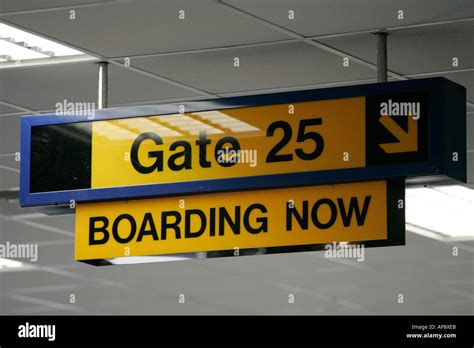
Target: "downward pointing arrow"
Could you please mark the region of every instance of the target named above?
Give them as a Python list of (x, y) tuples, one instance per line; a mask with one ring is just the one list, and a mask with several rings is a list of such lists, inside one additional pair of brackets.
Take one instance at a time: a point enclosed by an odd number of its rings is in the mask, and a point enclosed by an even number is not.
[(394, 153), (413, 152), (418, 150), (418, 142), (417, 138), (418, 132), (418, 122), (410, 115), (406, 117), (408, 117), (408, 131), (406, 132), (395, 122), (393, 118), (386, 116), (380, 117), (379, 122), (398, 139), (398, 142), (392, 143), (378, 144), (385, 152), (389, 154)]

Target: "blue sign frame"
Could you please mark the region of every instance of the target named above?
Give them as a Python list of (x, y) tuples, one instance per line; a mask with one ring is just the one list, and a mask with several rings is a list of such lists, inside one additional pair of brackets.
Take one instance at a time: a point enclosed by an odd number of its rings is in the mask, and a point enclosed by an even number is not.
[[(191, 194), (198, 193), (320, 184), (402, 177), (445, 176), (466, 182), (466, 112), (466, 88), (444, 78), (423, 79), (362, 85), (248, 96), (133, 107), (125, 107), (96, 110), (94, 120), (89, 119), (89, 115), (73, 116), (50, 114), (21, 116), (20, 206), (69, 204), (73, 200), (77, 202), (98, 201)], [(31, 128), (36, 126), (71, 123), (171, 114), (176, 114), (180, 105), (184, 105), (186, 112), (193, 112), (312, 101), (401, 93), (424, 92), (428, 94), (428, 161), (357, 168), (234, 178), (118, 187), (33, 193), (30, 190)], [(449, 159), (453, 148), (459, 152), (459, 158), (454, 166)]]

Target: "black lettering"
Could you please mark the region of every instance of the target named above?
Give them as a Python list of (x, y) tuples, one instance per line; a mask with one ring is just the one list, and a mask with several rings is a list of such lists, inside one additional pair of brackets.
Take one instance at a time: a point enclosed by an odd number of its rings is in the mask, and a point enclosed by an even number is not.
[(196, 145), (200, 146), (199, 147), (199, 162), (201, 167), (203, 168), (207, 168), (211, 167), (211, 162), (207, 160), (207, 145), (211, 143), (211, 139), (207, 139), (207, 133), (204, 131), (200, 131), (198, 140), (196, 140)]
[[(167, 230), (170, 228), (174, 230), (175, 231), (176, 239), (180, 239), (181, 237), (180, 229), (179, 225), (181, 221), (181, 216), (179, 212), (175, 211), (163, 211), (161, 215), (162, 226), (161, 227), (161, 240), (166, 240), (167, 234)], [(167, 221), (169, 216), (170, 218), (170, 216), (174, 217), (175, 221), (171, 223)]]
[(364, 225), (369, 206), (371, 200), (371, 196), (366, 196), (364, 200), (363, 208), (361, 213), (357, 198), (352, 196), (349, 203), (349, 208), (347, 213), (342, 197), (337, 199), (337, 200), (341, 214), (342, 221), (344, 226), (346, 227), (350, 226), (352, 217), (355, 210), (355, 215), (358, 227)]
[(148, 153), (148, 158), (156, 158), (156, 161), (151, 165), (147, 167), (142, 165), (138, 158), (138, 154), (140, 146), (142, 142), (149, 139), (154, 141), (156, 145), (161, 145), (162, 141), (161, 137), (155, 133), (151, 132), (147, 132), (138, 136), (135, 140), (132, 145), (130, 156), (131, 162), (136, 171), (143, 174), (147, 174), (152, 172), (156, 169), (158, 171), (163, 171), (163, 151), (152, 151)]
[[(158, 240), (158, 237), (152, 214), (150, 212), (146, 212), (144, 216), (139, 232), (137, 239), (137, 242), (140, 242), (145, 235), (151, 235), (155, 241)], [(150, 225), (150, 229), (147, 229), (147, 225)]]
[[(96, 217), (90, 217), (89, 222), (89, 245), (98, 245), (107, 243), (109, 239), (109, 233), (107, 230), (107, 228), (109, 224), (109, 220), (104, 216), (98, 216)], [(96, 235), (99, 231), (103, 234), (103, 238), (99, 239), (96, 239)], [(96, 227), (96, 222), (102, 222), (102, 226), (98, 227)]]
[[(314, 205), (312, 209), (312, 220), (315, 226), (320, 229), (327, 229), (331, 227), (335, 222), (337, 218), (337, 208), (335, 204), (332, 200), (325, 198), (321, 199), (319, 199)], [(318, 215), (318, 211), (319, 207), (324, 204), (326, 204), (330, 209), (331, 210), (330, 217), (327, 223), (321, 223), (319, 220)]]
[(306, 200), (302, 202), (303, 208), (302, 214), (303, 216), (300, 215), (296, 208), (296, 206), (290, 207), (290, 203), (287, 203), (286, 208), (286, 231), (291, 231), (292, 229), (292, 217), (293, 215), (296, 219), (299, 225), (303, 230), (307, 230), (308, 228), (308, 200), (307, 202)]
[[(185, 214), (185, 238), (193, 238), (201, 236), (204, 232), (206, 228), (207, 223), (206, 220), (206, 216), (203, 211), (202, 211), (198, 209), (190, 209), (192, 210), (187, 210)], [(191, 220), (193, 215), (198, 216), (200, 220), (200, 226), (198, 230), (193, 232), (192, 230), (191, 232)]]
[[(112, 233), (114, 237), (114, 238), (118, 243), (122, 243), (124, 244), (129, 242), (134, 238), (136, 231), (136, 223), (132, 215), (126, 214), (120, 214), (115, 220), (112, 227)], [(119, 224), (122, 220), (128, 220), (130, 224), (130, 233), (127, 238), (123, 238), (119, 235), (118, 231), (118, 228)]]
[(281, 162), (288, 161), (292, 161), (294, 155), (290, 154), (278, 154), (278, 152), (282, 150), (291, 140), (292, 134), (292, 129), (290, 124), (284, 121), (276, 121), (269, 125), (266, 133), (266, 137), (273, 137), (275, 133), (276, 129), (283, 129), (283, 136), (281, 140), (270, 150), (267, 156), (266, 161), (268, 163)]
[(215, 213), (216, 209), (214, 208), (210, 208), (209, 224), (210, 236), (215, 236)]
[(234, 234), (240, 234), (240, 206), (235, 206), (234, 222), (231, 217), (225, 208), (226, 207), (220, 207), (219, 210), (219, 235), (224, 235), (224, 224), (225, 224), (224, 220), (226, 221), (229, 226), (232, 230)]
[[(174, 171), (178, 171), (184, 169), (191, 169), (192, 167), (191, 146), (188, 142), (184, 141), (175, 141), (170, 147), (170, 151), (174, 151), (178, 147), (183, 147), (183, 151), (174, 154), (169, 157), (168, 162), (168, 167)], [(181, 164), (176, 164), (176, 160), (183, 157), (185, 158)]]
[(261, 212), (263, 213), (267, 213), (267, 210), (265, 206), (261, 204), (256, 203), (249, 206), (246, 210), (244, 214), (243, 221), (244, 219), (244, 226), (247, 231), (253, 234), (257, 234), (261, 232), (267, 232), (268, 226), (268, 221), (267, 217), (257, 217), (255, 221), (260, 224), (259, 226), (254, 228), (250, 224), (250, 214), (251, 214), (253, 210), (257, 209)]

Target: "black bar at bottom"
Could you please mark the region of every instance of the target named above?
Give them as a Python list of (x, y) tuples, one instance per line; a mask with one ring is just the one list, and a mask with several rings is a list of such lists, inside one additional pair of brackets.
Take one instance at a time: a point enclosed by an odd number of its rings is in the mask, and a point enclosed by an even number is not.
[[(437, 345), (452, 346), (470, 346), (474, 343), (473, 324), (473, 316), (178, 316), (9, 316), (0, 316), (0, 347), (5, 348), (13, 346), (63, 344), (130, 344), (134, 346), (146, 344), (193, 344), (239, 344), (243, 343), (268, 344), (278, 343), (291, 345), (308, 343), (315, 344), (407, 344), (430, 346)], [(39, 338), (22, 338), (18, 336), (23, 324), (31, 329), (31, 325), (55, 325), (55, 334), (54, 341), (49, 341), (47, 337)]]

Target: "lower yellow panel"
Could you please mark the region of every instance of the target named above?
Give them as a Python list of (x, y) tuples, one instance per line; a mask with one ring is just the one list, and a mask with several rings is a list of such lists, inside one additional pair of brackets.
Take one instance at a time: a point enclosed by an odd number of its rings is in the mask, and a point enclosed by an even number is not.
[(129, 256), (139, 256), (209, 251), (267, 247), (304, 245), (348, 241), (383, 240), (387, 238), (387, 186), (385, 181), (370, 182), (239, 192), (221, 193), (114, 202), (78, 204), (76, 212), (76, 260), (104, 259)]

